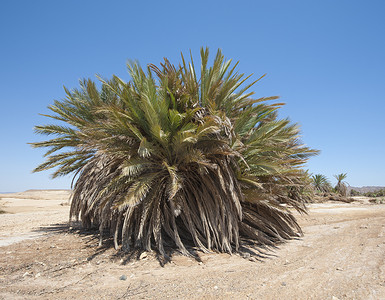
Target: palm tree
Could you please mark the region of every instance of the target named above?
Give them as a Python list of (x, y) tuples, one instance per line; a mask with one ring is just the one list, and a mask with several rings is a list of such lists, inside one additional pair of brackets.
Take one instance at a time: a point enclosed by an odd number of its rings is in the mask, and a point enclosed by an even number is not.
[(347, 178), (347, 173), (341, 173), (333, 176), (337, 179), (337, 183), (335, 187), (335, 191), (341, 195), (341, 196), (346, 197), (347, 195), (347, 183), (343, 181)]
[(242, 86), (249, 77), (236, 73), (236, 68), (218, 51), (212, 66), (208, 67), (209, 50), (201, 48), (200, 78), (197, 76), (193, 61), (187, 64), (182, 54), (182, 62), (177, 68), (167, 60), (159, 67), (151, 64), (144, 70), (136, 62), (128, 65), (131, 81), (126, 82), (116, 76), (109, 80), (102, 80), (100, 89), (90, 80), (81, 80), (80, 89), (66, 90), (67, 98), (48, 107), (54, 114), (46, 116), (66, 123), (36, 126), (36, 133), (55, 136), (52, 140), (34, 143), (33, 147), (47, 147), (46, 161), (36, 168), (35, 172), (55, 168), (54, 177), (75, 173), (70, 218), (80, 218), (84, 227), (99, 226), (101, 243), (104, 229), (109, 229), (113, 235), (116, 249), (121, 244), (124, 251), (136, 248), (150, 250), (154, 248), (166, 258), (165, 246), (176, 246), (184, 255), (191, 255), (185, 245), (194, 245), (203, 251), (218, 251), (231, 253), (239, 250), (241, 243), (271, 245), (302, 233), (289, 207), (305, 213), (304, 199), (308, 185), (305, 172), (301, 168), (308, 158), (318, 152), (300, 144), (298, 126), (285, 119), (278, 119), (276, 111), (283, 103), (266, 103), (278, 97), (252, 99), (249, 89), (255, 82)]
[(329, 181), (325, 175), (320, 174), (316, 174), (311, 177), (312, 181), (312, 184), (316, 191), (323, 193), (328, 192), (331, 190), (331, 185)]

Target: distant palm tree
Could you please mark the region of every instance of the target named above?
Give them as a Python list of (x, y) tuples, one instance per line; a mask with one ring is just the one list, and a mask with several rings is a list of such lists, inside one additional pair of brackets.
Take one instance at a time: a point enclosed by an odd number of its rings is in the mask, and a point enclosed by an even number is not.
[(313, 185), (316, 191), (323, 193), (328, 192), (332, 189), (329, 181), (325, 175), (320, 174), (316, 174), (311, 177), (312, 181), (312, 185)]
[(347, 173), (341, 173), (333, 176), (337, 179), (337, 183), (335, 187), (335, 191), (338, 193), (342, 196), (346, 197), (347, 195), (347, 183), (343, 181), (347, 178)]
[(214, 250), (225, 252), (239, 251), (240, 242), (270, 244), (298, 235), (301, 230), (288, 206), (304, 212), (304, 191), (308, 186), (305, 173), (301, 168), (308, 158), (318, 152), (302, 145), (299, 140), (299, 128), (288, 121), (278, 119), (276, 111), (283, 103), (266, 104), (277, 97), (250, 99), (253, 93), (248, 90), (254, 83), (241, 87), (247, 78), (237, 72), (218, 50), (212, 67), (208, 67), (208, 49), (201, 49), (201, 74), (198, 78), (193, 63), (186, 63), (182, 55), (182, 64), (176, 67), (165, 60), (160, 68), (150, 64), (145, 71), (136, 63), (128, 64), (131, 81), (125, 82), (116, 76), (109, 80), (102, 80), (100, 89), (90, 80), (81, 81), (81, 88), (72, 91), (66, 90), (67, 98), (48, 107), (54, 114), (47, 116), (67, 124), (36, 126), (36, 133), (56, 136), (48, 141), (33, 143), (33, 147), (47, 147), (47, 160), (33, 171), (41, 171), (56, 167), (53, 177), (74, 173), (76, 181), (73, 192), (70, 217), (80, 218), (85, 227), (99, 226), (101, 241), (104, 229), (109, 229), (114, 236), (115, 248), (121, 243), (124, 251), (134, 247), (149, 250), (155, 247), (162, 256), (166, 256), (164, 245), (175, 245), (183, 254), (190, 255), (185, 244), (192, 244), (204, 251)]

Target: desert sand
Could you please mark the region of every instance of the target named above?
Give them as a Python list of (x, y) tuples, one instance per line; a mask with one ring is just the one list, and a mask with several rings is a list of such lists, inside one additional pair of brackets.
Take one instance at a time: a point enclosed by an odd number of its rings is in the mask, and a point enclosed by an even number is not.
[(108, 242), (103, 247), (98, 247), (97, 235), (92, 232), (88, 233), (68, 225), (69, 203), (69, 191), (29, 191), (22, 193), (0, 195), (0, 217), (0, 299), (90, 299), (300, 299), (385, 299), (385, 205), (369, 203), (366, 198), (358, 198), (352, 203), (329, 202), (309, 205), (309, 215), (297, 215), (304, 232), (304, 237), (279, 245), (276, 249), (265, 249), (257, 259), (247, 255), (209, 254), (199, 253), (199, 260), (174, 254), (170, 263), (162, 267), (153, 253), (143, 253), (131, 258), (118, 255)]

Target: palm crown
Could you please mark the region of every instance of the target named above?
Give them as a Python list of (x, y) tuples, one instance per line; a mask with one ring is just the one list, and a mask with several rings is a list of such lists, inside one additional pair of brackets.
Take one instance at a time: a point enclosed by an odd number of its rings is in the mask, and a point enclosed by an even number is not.
[(346, 197), (347, 193), (347, 183), (344, 181), (347, 177), (347, 173), (341, 173), (333, 176), (337, 179), (337, 183), (335, 187), (336, 192), (337, 192), (341, 195)]
[(121, 243), (124, 251), (136, 247), (148, 250), (154, 247), (165, 257), (164, 245), (176, 245), (182, 253), (189, 255), (185, 243), (191, 243), (204, 251), (217, 250), (231, 253), (238, 250), (241, 242), (261, 243), (269, 245), (300, 233), (300, 229), (287, 205), (303, 212), (305, 192), (308, 185), (305, 172), (301, 168), (308, 158), (318, 152), (300, 144), (298, 126), (285, 119), (278, 119), (276, 111), (283, 103), (267, 104), (278, 97), (252, 99), (249, 89), (254, 83), (244, 84), (248, 78), (236, 72), (236, 68), (218, 51), (212, 66), (208, 67), (208, 49), (201, 49), (201, 72), (198, 79), (193, 61), (187, 64), (182, 54), (182, 62), (177, 68), (167, 60), (159, 67), (150, 64), (145, 71), (136, 62), (128, 65), (131, 81), (125, 82), (114, 75), (110, 80), (101, 80), (101, 88), (89, 80), (82, 81), (78, 90), (66, 90), (67, 98), (49, 107), (53, 114), (47, 117), (62, 121), (67, 125), (36, 126), (36, 133), (56, 136), (51, 140), (34, 143), (33, 147), (47, 147), (46, 159), (35, 171), (57, 168), (52, 177), (73, 173), (77, 179), (73, 191), (70, 217), (80, 218), (85, 227), (99, 226), (102, 240), (103, 229), (110, 229), (114, 236), (115, 248)]
[(312, 184), (315, 190), (322, 193), (329, 192), (331, 189), (331, 185), (329, 181), (325, 175), (320, 174), (316, 174), (311, 176)]

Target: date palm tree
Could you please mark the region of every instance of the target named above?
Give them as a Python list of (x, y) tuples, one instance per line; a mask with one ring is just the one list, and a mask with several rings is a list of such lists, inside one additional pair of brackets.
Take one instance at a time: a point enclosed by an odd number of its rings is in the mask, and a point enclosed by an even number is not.
[(311, 180), (312, 178), (312, 184), (315, 190), (319, 192), (323, 193), (331, 191), (332, 188), (330, 183), (326, 176), (321, 174), (314, 174), (316, 175), (312, 175)]
[(341, 173), (333, 176), (337, 179), (337, 183), (335, 187), (335, 191), (341, 195), (342, 196), (346, 197), (347, 195), (347, 183), (344, 181), (347, 177), (347, 173)]
[(110, 80), (100, 79), (100, 87), (90, 80), (81, 80), (80, 89), (66, 90), (67, 98), (56, 102), (48, 108), (54, 113), (47, 117), (64, 122), (64, 125), (53, 124), (35, 127), (37, 133), (55, 137), (46, 141), (33, 143), (34, 147), (47, 147), (46, 161), (36, 168), (35, 172), (55, 168), (53, 177), (74, 173), (74, 186), (69, 218), (80, 218), (84, 227), (99, 226), (101, 243), (105, 229), (109, 229), (114, 238), (115, 247), (128, 251), (134, 248), (149, 250), (155, 249), (166, 258), (165, 246), (177, 247), (182, 254), (191, 255), (186, 245), (193, 245), (206, 252), (214, 250), (231, 253), (239, 250), (241, 244), (271, 245), (302, 233), (289, 207), (305, 213), (304, 202), (308, 185), (302, 166), (316, 151), (302, 145), (299, 139), (299, 127), (285, 119), (278, 119), (276, 111), (283, 103), (268, 103), (278, 97), (253, 99), (249, 89), (255, 82), (245, 84), (248, 78), (236, 71), (236, 67), (218, 51), (212, 66), (208, 67), (209, 50), (201, 48), (200, 74), (198, 78), (193, 61), (187, 63), (182, 54), (180, 65), (176, 67), (166, 59), (160, 66), (150, 65), (144, 70), (138, 63), (129, 63), (128, 68), (131, 79), (128, 83), (114, 75)]

